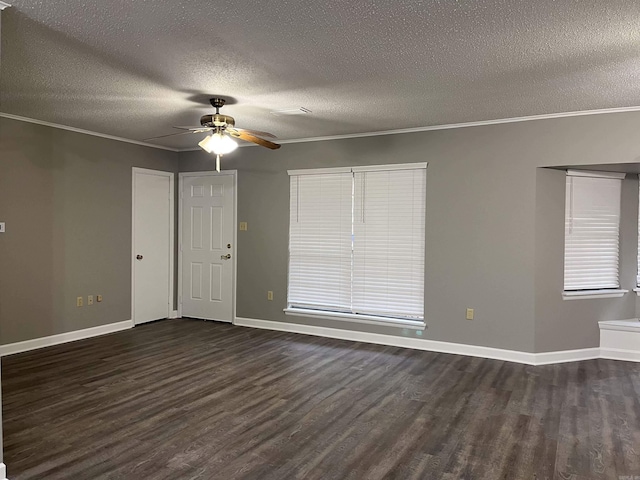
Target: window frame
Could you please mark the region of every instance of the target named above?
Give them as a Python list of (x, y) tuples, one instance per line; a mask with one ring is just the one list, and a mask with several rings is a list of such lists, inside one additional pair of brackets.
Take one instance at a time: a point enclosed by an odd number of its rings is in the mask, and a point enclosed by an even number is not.
[[(621, 288), (620, 279), (620, 227), (621, 223), (622, 207), (620, 202), (618, 214), (618, 251), (617, 255), (618, 287), (609, 287), (582, 289), (566, 289), (566, 260), (567, 256), (566, 229), (567, 213), (570, 205), (565, 205), (565, 229), (564, 231), (565, 237), (563, 252), (563, 290), (562, 295), (564, 300), (569, 300), (601, 298), (620, 298), (629, 291)], [(622, 183), (626, 175), (624, 173), (596, 171), (574, 170), (567, 170), (566, 177), (583, 178), (620, 180), (620, 196), (622, 193)], [(565, 182), (565, 190), (569, 185)]]
[[(423, 330), (426, 328), (424, 306), (423, 307), (422, 318), (418, 319), (357, 313), (298, 307), (290, 303), (288, 285), (287, 292), (287, 306), (283, 311), (287, 315), (338, 321), (346, 321), (356, 323), (395, 327), (401, 327), (407, 329)], [(392, 171), (424, 169), (426, 176), (427, 162), (363, 166), (287, 170), (289, 177), (301, 175), (318, 175), (336, 173), (350, 173), (369, 172)], [(290, 264), (290, 253), (287, 268), (287, 281), (289, 284), (291, 263)], [(424, 189), (425, 215), (426, 213), (426, 183)], [(426, 224), (423, 233), (423, 239), (426, 234)], [(291, 232), (289, 238), (289, 249), (291, 244)], [(423, 270), (423, 281), (426, 273)], [(289, 228), (291, 229), (291, 222)]]

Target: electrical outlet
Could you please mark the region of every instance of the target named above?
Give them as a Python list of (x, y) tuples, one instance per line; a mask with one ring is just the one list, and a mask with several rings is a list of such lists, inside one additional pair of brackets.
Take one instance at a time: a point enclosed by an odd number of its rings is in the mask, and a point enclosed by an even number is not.
[(469, 320), (473, 320), (474, 318), (474, 309), (470, 308), (467, 308), (466, 311), (466, 319)]
[(79, 296), (81, 297), (77, 297), (76, 304), (77, 307), (82, 307), (83, 305), (83, 297)]
[(103, 299), (102, 295), (97, 295), (96, 297), (96, 301), (98, 302), (102, 302)]
[(93, 305), (94, 301), (94, 299), (93, 295), (89, 295), (87, 299), (87, 305)]
[(4, 233), (5, 231), (5, 222), (0, 222), (0, 233)]
[(267, 299), (270, 301), (274, 300), (273, 299), (273, 291), (268, 291), (267, 294)]
[(239, 230), (242, 231), (246, 231), (248, 230), (248, 226), (247, 222), (240, 222), (239, 226)]

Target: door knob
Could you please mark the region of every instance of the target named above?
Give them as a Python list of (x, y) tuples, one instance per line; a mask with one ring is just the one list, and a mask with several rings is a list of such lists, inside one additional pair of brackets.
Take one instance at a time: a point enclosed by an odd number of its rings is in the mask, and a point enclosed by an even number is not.
[(138, 254), (136, 257), (137, 260), (141, 260), (143, 259), (143, 255)]
[(226, 254), (228, 255), (221, 255), (221, 259), (226, 260), (230, 259), (231, 258), (231, 254)]

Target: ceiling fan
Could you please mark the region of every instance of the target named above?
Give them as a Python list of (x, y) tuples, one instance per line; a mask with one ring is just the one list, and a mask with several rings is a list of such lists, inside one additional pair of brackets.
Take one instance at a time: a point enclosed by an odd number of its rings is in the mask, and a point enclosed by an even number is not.
[(272, 134), (260, 131), (236, 128), (234, 118), (226, 115), (220, 114), (219, 109), (225, 105), (226, 99), (215, 97), (210, 99), (210, 103), (216, 110), (215, 114), (203, 115), (200, 120), (201, 126), (190, 127), (182, 126), (172, 127), (186, 131), (177, 133), (149, 138), (144, 141), (186, 134), (196, 134), (208, 132), (213, 132), (198, 144), (201, 148), (208, 152), (216, 155), (216, 170), (220, 172), (220, 157), (235, 150), (238, 145), (232, 138), (236, 138), (262, 146), (271, 149), (278, 149), (281, 145), (260, 137), (277, 138)]

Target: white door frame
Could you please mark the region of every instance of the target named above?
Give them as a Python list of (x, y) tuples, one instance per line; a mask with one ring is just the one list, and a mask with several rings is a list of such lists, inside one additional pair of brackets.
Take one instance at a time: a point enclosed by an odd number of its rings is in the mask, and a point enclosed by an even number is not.
[(233, 220), (233, 233), (232, 240), (234, 248), (232, 257), (233, 261), (232, 276), (233, 274), (232, 289), (232, 317), (231, 322), (235, 325), (236, 317), (236, 301), (237, 279), (237, 259), (238, 255), (237, 240), (237, 217), (238, 213), (237, 206), (237, 200), (238, 196), (237, 189), (237, 170), (224, 170), (220, 172), (214, 171), (184, 172), (179, 172), (179, 177), (178, 236), (178, 317), (182, 317), (182, 289), (183, 247), (183, 221), (182, 216), (184, 185), (184, 177), (215, 176), (229, 175), (233, 176), (233, 207), (234, 211)]
[(170, 188), (169, 223), (170, 227), (169, 236), (169, 286), (167, 310), (167, 318), (175, 318), (173, 307), (174, 303), (174, 297), (175, 275), (174, 271), (175, 255), (174, 250), (175, 240), (175, 184), (173, 172), (161, 171), (136, 167), (132, 167), (132, 237), (131, 260), (131, 278), (132, 282), (131, 311), (131, 319), (135, 326), (135, 245), (135, 195), (136, 191), (135, 178), (136, 173), (169, 177), (170, 181)]

